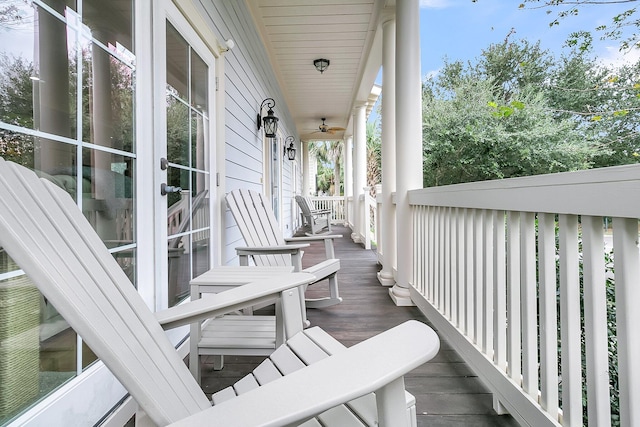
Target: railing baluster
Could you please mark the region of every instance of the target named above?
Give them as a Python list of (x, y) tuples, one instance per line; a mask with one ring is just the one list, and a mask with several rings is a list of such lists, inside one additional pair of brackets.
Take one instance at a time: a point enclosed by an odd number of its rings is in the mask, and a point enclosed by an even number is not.
[(537, 400), (538, 390), (538, 381), (537, 308), (535, 243), (535, 214), (530, 212), (522, 212), (521, 217), (521, 267), (522, 325), (523, 365), (523, 390), (533, 398)]
[(438, 296), (439, 306), (441, 311), (446, 313), (444, 272), (445, 268), (445, 249), (444, 251), (445, 244), (444, 221), (446, 213), (445, 207), (438, 207), (438, 216), (437, 227), (438, 231), (437, 235), (438, 239), (437, 270)]
[(500, 210), (494, 212), (494, 315), (494, 362), (502, 372), (507, 372), (507, 304), (506, 299), (507, 295), (506, 288), (506, 260), (505, 243), (506, 239), (505, 232), (505, 212)]
[(482, 210), (476, 209), (474, 212), (474, 250), (474, 292), (475, 296), (474, 305), (475, 316), (474, 329), (474, 335), (476, 343), (480, 348), (484, 348), (483, 333), (483, 318), (484, 312), (482, 303), (484, 294), (482, 288), (484, 271), (483, 264), (483, 245), (482, 238), (483, 234), (482, 219)]
[(431, 206), (427, 207), (425, 224), (426, 232), (428, 237), (427, 242), (427, 253), (429, 254), (427, 262), (426, 280), (427, 288), (427, 295), (430, 301), (434, 304), (434, 284), (433, 277), (434, 261), (433, 255), (435, 250), (433, 242), (433, 211), (435, 208)]
[(412, 226), (414, 231), (413, 248), (412, 252), (413, 260), (413, 269), (412, 274), (414, 279), (413, 286), (417, 289), (425, 296), (424, 288), (424, 284), (422, 280), (420, 264), (424, 262), (425, 258), (429, 254), (423, 254), (421, 248), (425, 236), (419, 226), (422, 216), (423, 206), (417, 206), (412, 208), (413, 215), (412, 216)]
[(458, 209), (458, 227), (457, 231), (458, 241), (458, 251), (457, 255), (458, 261), (458, 278), (457, 289), (458, 311), (458, 328), (464, 332), (466, 324), (466, 309), (465, 274), (466, 270), (465, 259), (465, 225), (466, 209)]
[(581, 220), (583, 243), (583, 277), (585, 341), (588, 412), (589, 425), (601, 427), (610, 426), (611, 420), (608, 367), (606, 286), (605, 269), (603, 217), (582, 216)]
[(430, 229), (431, 227), (431, 235), (432, 255), (430, 259), (431, 264), (430, 275), (432, 286), (432, 299), (434, 306), (440, 308), (439, 305), (438, 296), (439, 286), (437, 278), (438, 252), (438, 246), (437, 213), (439, 207), (433, 207), (431, 222)]
[(582, 426), (581, 353), (580, 303), (578, 253), (578, 220), (576, 215), (559, 215), (560, 285), (561, 347), (562, 404), (563, 424), (570, 427)]
[(484, 245), (483, 252), (483, 264), (484, 268), (483, 283), (483, 294), (484, 298), (483, 305), (483, 314), (484, 318), (483, 333), (483, 351), (490, 360), (493, 356), (493, 300), (494, 296), (493, 269), (493, 257), (494, 253), (493, 244), (493, 234), (494, 230), (493, 217), (493, 211), (489, 210), (483, 210), (483, 241)]
[(557, 331), (558, 324), (557, 313), (557, 294), (555, 257), (556, 253), (555, 226), (555, 219), (553, 214), (544, 213), (538, 215), (538, 229), (539, 239), (538, 244), (539, 270), (540, 306), (540, 336), (541, 404), (553, 419), (558, 419), (558, 354)]
[[(423, 291), (429, 298), (431, 295), (431, 284), (429, 276), (430, 272), (430, 257), (432, 248), (430, 242), (431, 237), (429, 228), (428, 227), (430, 219), (430, 215), (432, 207), (423, 207), (421, 218), (420, 227), (425, 235), (420, 249), (423, 251), (423, 259), (422, 261), (428, 268), (422, 268), (421, 275), (424, 289)], [(427, 259), (424, 259), (425, 255)]]
[(621, 427), (628, 427), (640, 425), (640, 368), (638, 357), (640, 353), (640, 334), (636, 328), (640, 325), (640, 311), (637, 306), (640, 296), (640, 265), (638, 247), (638, 220), (634, 218), (614, 219), (614, 228), (613, 237), (615, 257), (615, 272), (616, 314), (618, 345), (618, 360), (620, 411)]
[(427, 295), (427, 285), (425, 275), (425, 269), (419, 266), (428, 261), (429, 254), (427, 248), (429, 235), (424, 228), (428, 207), (420, 206), (416, 213), (416, 218), (414, 224), (420, 234), (416, 234), (415, 244), (416, 254), (415, 256), (417, 260), (414, 266), (414, 275), (419, 285), (419, 288), (424, 295)]
[(451, 321), (451, 284), (452, 286), (451, 277), (452, 266), (451, 263), (451, 222), (452, 208), (449, 207), (445, 208), (444, 227), (444, 301), (445, 299), (444, 312), (445, 316)]
[(510, 378), (518, 384), (521, 384), (521, 320), (520, 315), (521, 311), (520, 284), (520, 212), (509, 211), (507, 215), (507, 220), (508, 224), (507, 231), (507, 291), (508, 299), (507, 303), (508, 343), (508, 370)]
[(451, 211), (450, 230), (451, 236), (450, 235), (451, 241), (450, 251), (451, 257), (451, 304), (451, 321), (453, 325), (457, 327), (459, 326), (458, 308), (458, 261), (458, 222), (459, 222), (458, 218), (459, 208), (452, 208)]
[(475, 342), (474, 329), (474, 323), (475, 319), (473, 310), (474, 306), (474, 273), (473, 269), (474, 259), (473, 231), (474, 221), (474, 209), (466, 209), (465, 220), (465, 303), (466, 321), (465, 332), (472, 342)]

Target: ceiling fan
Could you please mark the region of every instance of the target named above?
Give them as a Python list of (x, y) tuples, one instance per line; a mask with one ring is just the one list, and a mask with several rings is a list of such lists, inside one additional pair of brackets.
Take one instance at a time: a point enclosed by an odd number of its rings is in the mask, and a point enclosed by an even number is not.
[(319, 127), (319, 131), (313, 132), (316, 133), (324, 133), (333, 134), (338, 131), (344, 131), (345, 129), (346, 128), (338, 127), (331, 127), (327, 125), (326, 126), (325, 120), (326, 122), (326, 118), (322, 118), (322, 123)]

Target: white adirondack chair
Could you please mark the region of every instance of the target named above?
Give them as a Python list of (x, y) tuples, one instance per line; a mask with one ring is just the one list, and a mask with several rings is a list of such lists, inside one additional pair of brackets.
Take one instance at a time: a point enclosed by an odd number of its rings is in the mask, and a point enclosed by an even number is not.
[[(289, 238), (285, 239), (267, 199), (260, 193), (245, 189), (230, 191), (226, 196), (226, 202), (237, 224), (248, 247), (237, 247), (236, 250), (240, 258), (240, 265), (248, 265), (248, 259), (250, 255), (256, 265), (265, 266), (276, 266), (293, 265), (296, 271), (303, 271), (313, 274), (319, 282), (328, 278), (330, 296), (314, 299), (306, 299), (306, 306), (310, 308), (318, 308), (331, 306), (339, 303), (343, 300), (339, 295), (337, 273), (340, 268), (340, 260), (336, 258), (333, 243), (333, 239), (342, 237), (338, 235), (325, 235)], [(302, 249), (309, 246), (308, 242), (324, 240), (326, 260), (302, 270)]]
[(310, 231), (308, 234), (314, 235), (320, 232), (326, 231), (331, 232), (331, 210), (316, 210), (310, 198), (297, 195), (295, 198), (301, 210), (301, 215), (303, 219), (303, 224), (309, 227)]
[[(250, 375), (236, 384), (233, 390), (238, 396), (225, 400), (229, 393), (224, 391), (214, 399), (221, 402), (213, 407), (161, 329), (187, 324), (279, 296), (293, 317), (300, 312), (298, 287), (312, 279), (305, 273), (294, 273), (269, 281), (255, 282), (154, 314), (150, 311), (120, 267), (67, 193), (49, 182), (41, 180), (30, 170), (0, 159), (0, 244), (25, 272), (126, 388), (141, 408), (137, 421), (146, 425), (205, 426), (328, 426), (375, 425), (390, 427), (415, 425), (415, 407), (409, 407), (402, 376), (433, 357), (438, 352), (439, 340), (431, 328), (417, 321), (410, 321), (347, 349), (317, 327), (298, 332)], [(301, 322), (285, 323), (284, 328), (298, 328)]]

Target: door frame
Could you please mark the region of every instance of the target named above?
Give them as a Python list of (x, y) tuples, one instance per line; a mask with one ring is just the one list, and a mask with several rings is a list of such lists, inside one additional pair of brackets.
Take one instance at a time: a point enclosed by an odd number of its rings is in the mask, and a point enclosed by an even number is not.
[[(218, 144), (216, 137), (218, 125), (216, 121), (218, 101), (215, 89), (217, 57), (219, 52), (214, 51), (202, 35), (202, 28), (196, 29), (193, 22), (188, 20), (181, 9), (174, 3), (181, 3), (184, 9), (187, 3), (167, 0), (154, 1), (153, 38), (153, 77), (153, 128), (154, 132), (153, 145), (154, 172), (148, 176), (153, 176), (153, 203), (146, 206), (146, 212), (140, 211), (140, 218), (153, 218), (154, 249), (155, 262), (153, 272), (154, 281), (153, 288), (154, 299), (152, 307), (157, 311), (168, 307), (167, 219), (167, 197), (160, 195), (160, 184), (167, 182), (167, 171), (160, 168), (160, 159), (167, 157), (166, 134), (167, 130), (166, 115), (166, 23), (170, 22), (188, 43), (206, 63), (209, 68), (208, 79), (208, 114), (209, 124), (207, 134), (210, 146), (208, 152), (210, 200), (211, 205), (210, 212), (210, 266), (217, 258), (218, 224), (219, 218), (215, 204), (218, 200), (216, 183)], [(189, 329), (181, 328), (169, 333), (172, 338), (182, 340)]]

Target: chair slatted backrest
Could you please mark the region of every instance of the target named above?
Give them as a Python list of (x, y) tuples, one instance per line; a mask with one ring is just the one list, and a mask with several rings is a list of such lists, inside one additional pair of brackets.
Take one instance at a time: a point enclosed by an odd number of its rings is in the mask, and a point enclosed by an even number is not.
[[(281, 230), (267, 199), (260, 193), (245, 189), (238, 189), (230, 192), (226, 195), (226, 202), (239, 228), (247, 246), (282, 246), (286, 244)], [(291, 265), (291, 256), (287, 254), (277, 254), (275, 255), (265, 255), (253, 256), (256, 265), (263, 266), (286, 266)]]
[(109, 368), (156, 424), (165, 425), (210, 406), (208, 400), (177, 353), (153, 315), (113, 257), (68, 194), (50, 182), (40, 179), (30, 170), (0, 158), (0, 244), (25, 272), (65, 319)]
[(312, 205), (309, 205), (309, 202), (307, 198), (300, 196), (296, 196), (295, 198), (298, 204), (301, 209), (304, 216), (310, 220), (312, 220)]

